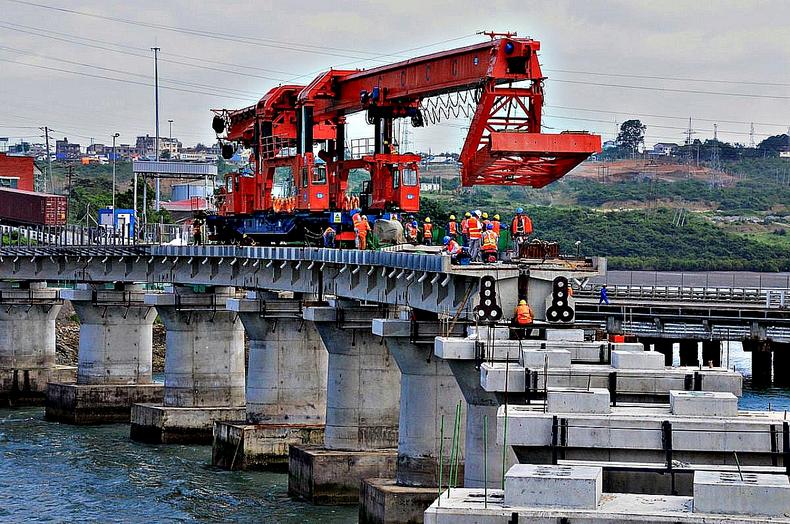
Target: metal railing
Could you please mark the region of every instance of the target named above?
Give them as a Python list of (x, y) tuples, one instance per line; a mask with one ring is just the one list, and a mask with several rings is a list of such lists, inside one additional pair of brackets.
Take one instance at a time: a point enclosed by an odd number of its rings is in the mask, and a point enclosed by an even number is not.
[(129, 224), (118, 228), (103, 226), (92, 226), (88, 227), (80, 225), (52, 226), (20, 226), (0, 225), (0, 237), (4, 246), (95, 246), (160, 245), (186, 245), (192, 242), (192, 232), (189, 225), (181, 224), (158, 224), (154, 223), (132, 228)]
[[(609, 300), (616, 299), (664, 301), (697, 302), (721, 302), (750, 303), (764, 305), (768, 308), (781, 308), (788, 307), (790, 300), (790, 289), (766, 289), (739, 287), (691, 287), (671, 286), (611, 285), (606, 287)], [(574, 288), (574, 297), (599, 299), (602, 286), (596, 285), (585, 288)]]

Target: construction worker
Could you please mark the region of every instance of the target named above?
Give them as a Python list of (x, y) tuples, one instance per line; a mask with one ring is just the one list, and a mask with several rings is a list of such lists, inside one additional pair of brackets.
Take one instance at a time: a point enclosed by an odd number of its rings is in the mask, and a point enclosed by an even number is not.
[(323, 242), (325, 248), (335, 248), (335, 244), (336, 230), (329, 225), (322, 234)]
[(424, 245), (429, 246), (433, 245), (433, 225), (431, 221), (430, 217), (426, 217), (424, 221), (423, 228), (423, 241)]
[(498, 237), (493, 230), (493, 224), (489, 223), (482, 234), (482, 256), (483, 262), (495, 262), (498, 258), (497, 246), (498, 242)]
[(497, 235), (499, 237), (501, 233), (501, 228), (500, 215), (496, 213), (493, 217), (493, 220), (491, 220), (491, 224), (494, 225), (493, 230)]
[(513, 219), (511, 226), (511, 235), (515, 244), (519, 247), (518, 252), (520, 252), (520, 246), (526, 242), (529, 235), (533, 233), (533, 228), (531, 220), (524, 212), (523, 208), (519, 207), (516, 211), (516, 215)]
[(481, 211), (479, 210), (475, 210), (467, 221), (469, 244), (469, 253), (472, 261), (476, 261), (478, 259), (480, 251), (482, 234)]
[(202, 245), (202, 221), (199, 219), (194, 219), (192, 226), (193, 240), (195, 245)]
[(534, 319), (534, 315), (533, 311), (524, 299), (520, 300), (515, 312), (515, 323), (520, 326), (524, 326), (532, 324)]
[(367, 248), (366, 240), (368, 232), (370, 231), (370, 227), (367, 216), (363, 215), (356, 230), (356, 239), (357, 249), (366, 250)]
[(417, 244), (418, 234), (418, 224), (415, 219), (407, 222), (404, 229), (407, 243)]
[(487, 212), (483, 212), (481, 218), (482, 218), (483, 230), (484, 232), (487, 228), (487, 225), (490, 223), (489, 216)]
[(445, 249), (446, 253), (450, 255), (451, 259), (451, 263), (456, 264), (460, 264), (464, 260), (469, 258), (469, 255), (467, 254), (456, 240), (448, 235), (443, 238), (443, 244), (445, 245)]
[(358, 240), (358, 233), (357, 235), (359, 224), (361, 223), (363, 214), (362, 216), (359, 209), (354, 209), (350, 212), (352, 220), (353, 227), (355, 234), (355, 247), (359, 249)]
[(608, 297), (607, 286), (603, 284), (600, 290), (600, 294), (599, 305), (604, 304), (609, 305), (609, 301)]
[(461, 222), (461, 231), (463, 244), (468, 247), (469, 245), (468, 226), (468, 222), (471, 217), (471, 213), (466, 211), (464, 218)]
[(459, 228), (455, 215), (451, 214), (449, 217), (449, 220), (446, 227), (446, 235), (455, 240), (458, 238)]

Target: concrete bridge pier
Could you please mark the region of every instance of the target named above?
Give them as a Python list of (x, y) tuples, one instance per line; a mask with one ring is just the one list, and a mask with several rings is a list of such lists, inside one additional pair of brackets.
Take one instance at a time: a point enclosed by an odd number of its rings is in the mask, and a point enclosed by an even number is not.
[(245, 375), (244, 332), (238, 313), (225, 310), (226, 302), (235, 295), (235, 289), (230, 287), (209, 288), (204, 292), (197, 292), (187, 286), (174, 286), (170, 292), (145, 295), (145, 303), (156, 307), (167, 329), (164, 396), (163, 404), (134, 404), (131, 415), (131, 436), (133, 440), (157, 443), (211, 443), (213, 423), (218, 420), (243, 420), (245, 416)]
[(46, 419), (75, 424), (88, 424), (129, 422), (132, 405), (136, 403), (155, 403), (163, 401), (163, 385), (152, 383), (152, 328), (157, 309), (144, 303), (144, 292), (141, 285), (132, 284), (120, 285), (112, 290), (85, 284), (79, 284), (77, 288), (61, 290), (60, 297), (71, 302), (80, 319), (80, 336), (77, 379), (77, 384), (52, 382), (48, 384), (46, 404)]
[(51, 381), (74, 381), (76, 368), (56, 365), (55, 336), (56, 318), (62, 306), (57, 289), (46, 287), (46, 283), (32, 281), (15, 288), (11, 283), (0, 283), (0, 406), (13, 406), (43, 403), (46, 395), (47, 383)]
[(317, 504), (355, 504), (359, 501), (360, 482), (366, 478), (390, 477), (395, 476), (398, 439), (398, 419), (400, 396), (400, 374), (383, 341), (371, 332), (371, 320), (387, 315), (385, 310), (378, 306), (363, 306), (351, 301), (337, 300), (326, 307), (309, 307), (304, 310), (305, 319), (314, 322), (329, 354), (327, 384), (327, 402), (324, 446), (291, 445), (289, 460), (289, 493)]
[(780, 387), (790, 387), (790, 343), (784, 343), (772, 342), (773, 354), (773, 375), (774, 385)]
[(654, 350), (664, 355), (664, 362), (665, 366), (672, 366), (673, 362), (674, 354), (673, 356), (674, 349), (674, 345), (672, 340), (662, 339), (653, 339), (654, 346)]
[(697, 366), (699, 359), (699, 344), (697, 340), (679, 339), (679, 358), (680, 366)]
[(313, 322), (304, 320), (302, 310), (306, 299), (298, 294), (286, 299), (275, 293), (249, 292), (245, 299), (228, 299), (227, 308), (238, 313), (245, 328), (249, 341), (249, 356), (246, 395), (246, 421), (215, 421), (212, 460), (213, 465), (229, 469), (287, 469), (289, 444), (323, 445), (326, 407), (327, 352)]
[(707, 366), (711, 361), (714, 367), (720, 367), (721, 363), (721, 340), (707, 340), (702, 342), (702, 366)]
[(499, 401), (495, 393), (485, 391), (480, 384), (480, 371), (475, 362), (467, 360), (449, 360), (448, 363), (464, 396), (467, 406), (465, 437), (464, 488), (481, 488), (485, 486), (496, 489), (501, 488), (502, 473), (518, 462), (517, 457), (510, 446), (503, 452), (503, 443), (497, 441), (497, 414)]
[(764, 386), (769, 386), (771, 383), (772, 365), (772, 351), (771, 342), (767, 340), (757, 339), (747, 339), (743, 341), (743, 348), (745, 352), (750, 352), (752, 359), (752, 381), (753, 385)]
[[(458, 478), (463, 480), (465, 418), (466, 408), (462, 393), (446, 361), (433, 355), (435, 336), (442, 334), (438, 321), (423, 321), (413, 324), (410, 320), (394, 319), (375, 319), (372, 328), (374, 335), (382, 337), (401, 372), (397, 467), (395, 478), (372, 478), (363, 480), (360, 495), (360, 523), (377, 523), (422, 522), (424, 512), (436, 497), (437, 487), (448, 483), (453, 442), (453, 429), (457, 408), (460, 402), (461, 415), (458, 451)], [(443, 457), (443, 479), (439, 478), (440, 449)], [(443, 437), (441, 425), (442, 416), (444, 420)]]

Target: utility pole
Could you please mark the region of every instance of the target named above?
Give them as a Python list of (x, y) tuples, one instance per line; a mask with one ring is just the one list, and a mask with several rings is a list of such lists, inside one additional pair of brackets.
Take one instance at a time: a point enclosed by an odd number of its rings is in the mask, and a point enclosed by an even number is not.
[(749, 133), (750, 138), (749, 147), (753, 149), (755, 148), (755, 136), (754, 123), (752, 122), (750, 126), (750, 135)]
[(47, 126), (42, 127), (44, 128), (40, 128), (45, 134), (45, 138), (47, 158), (47, 170), (48, 172), (44, 182), (44, 192), (48, 191), (47, 190), (47, 179), (48, 177), (51, 188), (53, 194), (54, 192), (54, 180), (52, 172), (52, 166), (50, 150), (49, 139), (49, 130)]
[[(692, 147), (693, 143), (692, 138), (695, 133), (692, 127), (692, 118), (690, 115), (689, 119), (689, 123), (687, 131), (685, 131), (686, 139), (685, 143), (687, 148), (687, 170), (688, 168), (687, 177), (691, 179), (691, 166), (693, 159), (693, 155)], [(697, 165), (698, 163), (698, 153), (697, 155)]]
[[(158, 163), (160, 159), (159, 126), (159, 105), (158, 82), (158, 54), (161, 49), (158, 47), (153, 47), (151, 48), (154, 53), (155, 77), (155, 117), (156, 135), (155, 142), (156, 160)], [(160, 177), (157, 175), (155, 183), (155, 210), (159, 212), (160, 206)]]
[(717, 133), (717, 125), (718, 124), (714, 123), (714, 129), (713, 146), (711, 162), (711, 167), (712, 171), (711, 176), (711, 187), (718, 187), (718, 174), (721, 169), (721, 165), (719, 155), (719, 145)]
[(70, 203), (72, 187), (72, 183), (73, 165), (69, 163), (67, 167), (68, 171), (68, 180), (67, 203), (67, 214), (66, 212), (67, 219), (68, 223), (68, 216), (70, 209)]
[(113, 213), (115, 213), (116, 203), (116, 139), (120, 136), (117, 132), (112, 135), (112, 203)]

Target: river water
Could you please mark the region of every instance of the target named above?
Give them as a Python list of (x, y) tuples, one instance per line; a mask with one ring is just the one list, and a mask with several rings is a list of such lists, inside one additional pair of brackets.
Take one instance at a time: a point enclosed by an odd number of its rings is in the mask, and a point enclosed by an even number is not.
[[(260, 472), (230, 472), (210, 467), (211, 451), (210, 446), (156, 446), (130, 442), (128, 425), (80, 427), (44, 422), (42, 407), (0, 411), (0, 522), (60, 522), (64, 521), (135, 522), (231, 521), (240, 522), (327, 523), (356, 522), (357, 508), (316, 507), (288, 498), (286, 475)], [(747, 380), (747, 388), (740, 403), (742, 409), (790, 409), (790, 390), (750, 388)], [(737, 344), (731, 344), (729, 364), (749, 376), (750, 359)]]

